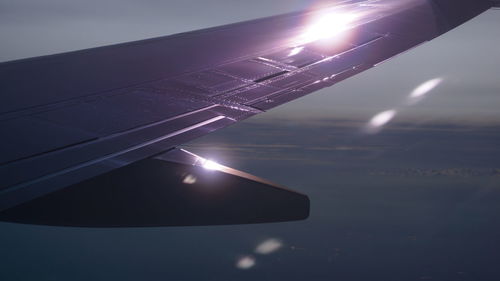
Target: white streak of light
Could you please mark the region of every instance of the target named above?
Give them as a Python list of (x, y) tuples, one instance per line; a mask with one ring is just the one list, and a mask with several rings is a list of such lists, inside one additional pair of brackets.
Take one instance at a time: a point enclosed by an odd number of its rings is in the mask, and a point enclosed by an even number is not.
[(417, 99), (422, 97), (434, 89), (440, 84), (442, 83), (444, 79), (442, 78), (436, 78), (427, 81), (423, 83), (414, 89), (410, 95), (409, 98), (413, 99)]
[(292, 49), (288, 55), (288, 57), (294, 56), (300, 53), (305, 48), (302, 46), (300, 47), (296, 47)]

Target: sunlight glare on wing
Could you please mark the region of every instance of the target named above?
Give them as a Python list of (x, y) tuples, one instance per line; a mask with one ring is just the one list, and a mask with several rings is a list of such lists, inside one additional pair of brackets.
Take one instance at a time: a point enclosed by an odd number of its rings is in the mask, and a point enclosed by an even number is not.
[(300, 53), (305, 48), (302, 46), (300, 47), (296, 47), (292, 49), (288, 55), (288, 57), (291, 57), (296, 55)]
[(208, 170), (220, 170), (222, 166), (216, 162), (208, 159), (204, 159), (202, 163), (202, 167)]
[(317, 20), (312, 23), (299, 38), (299, 42), (304, 44), (309, 43), (320, 40), (333, 38), (347, 30), (351, 28), (353, 24), (358, 17), (358, 15), (353, 13), (345, 12), (331, 12), (322, 16)]

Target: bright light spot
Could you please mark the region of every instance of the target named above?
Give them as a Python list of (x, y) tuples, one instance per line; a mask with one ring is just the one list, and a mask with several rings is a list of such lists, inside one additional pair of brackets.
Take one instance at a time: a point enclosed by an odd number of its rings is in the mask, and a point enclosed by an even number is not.
[(319, 18), (317, 21), (313, 22), (308, 29), (304, 32), (299, 40), (300, 42), (307, 43), (313, 42), (318, 40), (327, 39), (334, 37), (347, 30), (351, 28), (353, 23), (358, 17), (358, 15), (350, 13), (338, 13), (340, 12), (333, 13), (333, 12)]
[(444, 79), (442, 78), (436, 78), (427, 81), (423, 83), (413, 90), (409, 97), (409, 98), (414, 99), (418, 99), (422, 97), (434, 89), (440, 84), (442, 83)]
[(204, 159), (202, 163), (202, 167), (208, 170), (218, 170), (223, 166), (211, 160), (205, 159)]
[(236, 267), (239, 269), (246, 270), (252, 268), (255, 264), (255, 258), (251, 256), (244, 256), (240, 258), (239, 258), (236, 263)]
[(185, 184), (192, 184), (196, 183), (197, 179), (194, 175), (188, 174), (188, 175), (184, 177), (183, 182)]
[(281, 241), (277, 239), (267, 239), (258, 245), (255, 250), (256, 253), (265, 255), (270, 254), (280, 249), (283, 245)]
[(397, 113), (396, 110), (386, 110), (388, 111), (384, 111), (376, 115), (370, 120), (369, 125), (374, 128), (378, 128), (383, 126), (393, 119)]
[(300, 53), (305, 48), (302, 46), (300, 47), (296, 47), (292, 49), (288, 55), (288, 57), (294, 56)]

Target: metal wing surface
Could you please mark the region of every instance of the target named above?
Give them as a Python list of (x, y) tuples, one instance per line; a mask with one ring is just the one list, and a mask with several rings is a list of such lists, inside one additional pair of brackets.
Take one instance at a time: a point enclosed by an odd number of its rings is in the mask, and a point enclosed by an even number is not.
[[(144, 179), (129, 187), (108, 192), (107, 202), (127, 197), (119, 204), (91, 203), (93, 198), (102, 197), (108, 187), (124, 184), (123, 178), (135, 173), (135, 179), (148, 178), (148, 186), (152, 186), (151, 179), (162, 173), (180, 169), (174, 163), (188, 169), (204, 166), (203, 159), (174, 148), (184, 143), (335, 83), (375, 66), (386, 60), (442, 34), (493, 6), (491, 1), (411, 0), (348, 0), (293, 13), (157, 38), (54, 55), (0, 63), (0, 178), (0, 211), (5, 211), (4, 220), (38, 223), (93, 226), (124, 226), (240, 223), (299, 219), (307, 217), (309, 205), (307, 197), (275, 186), (273, 190), (289, 194), (291, 199), (288, 210), (298, 202), (303, 211), (291, 217), (281, 213), (267, 220), (263, 212), (259, 218), (229, 219), (225, 221), (153, 220), (143, 223), (148, 217), (161, 217), (156, 214), (176, 211), (159, 206), (141, 214), (132, 221), (116, 219), (134, 215), (123, 212), (132, 204), (137, 211), (160, 191), (140, 186)], [(168, 186), (183, 186), (189, 173), (176, 171), (177, 177), (168, 180)], [(232, 173), (236, 177), (260, 185), (273, 186), (253, 176)], [(57, 210), (33, 220), (34, 214), (58, 205)], [(88, 220), (71, 221), (86, 207), (98, 211), (84, 210)], [(69, 194), (69, 190), (85, 190), (88, 196)], [(70, 212), (78, 198), (85, 204)], [(98, 222), (94, 219), (114, 212), (113, 216)], [(152, 193), (137, 202), (137, 193)], [(185, 195), (166, 193), (161, 199)], [(49, 220), (61, 213), (68, 213), (67, 217)], [(269, 201), (269, 206), (286, 200)]]

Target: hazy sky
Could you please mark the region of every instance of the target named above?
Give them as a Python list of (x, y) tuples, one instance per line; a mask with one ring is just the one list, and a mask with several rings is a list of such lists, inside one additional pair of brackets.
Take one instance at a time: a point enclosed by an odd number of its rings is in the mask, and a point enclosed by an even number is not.
[(168, 1), (150, 0), (142, 1), (124, 0), (84, 1), (46, 0), (42, 1), (26, 0), (0, 0), (0, 36), (2, 40), (0, 56), (1, 61), (92, 47), (160, 36), (252, 19), (298, 10), (309, 6), (312, 0), (278, 0), (266, 1), (222, 0), (204, 1), (198, 0)]

